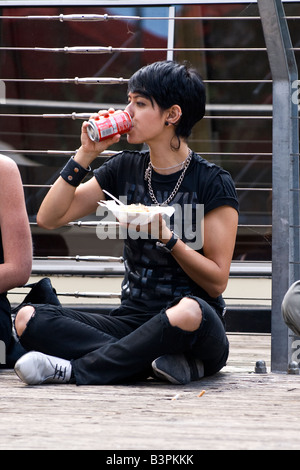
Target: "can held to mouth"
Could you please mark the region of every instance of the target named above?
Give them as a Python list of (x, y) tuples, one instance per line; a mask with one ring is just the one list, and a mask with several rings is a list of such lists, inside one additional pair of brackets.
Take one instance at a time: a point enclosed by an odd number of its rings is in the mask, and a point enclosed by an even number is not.
[(115, 113), (111, 114), (107, 117), (102, 117), (98, 120), (91, 119), (87, 128), (87, 132), (89, 137), (92, 141), (98, 142), (112, 137), (115, 135), (128, 133), (132, 127), (132, 121), (131, 117), (127, 111), (116, 111)]

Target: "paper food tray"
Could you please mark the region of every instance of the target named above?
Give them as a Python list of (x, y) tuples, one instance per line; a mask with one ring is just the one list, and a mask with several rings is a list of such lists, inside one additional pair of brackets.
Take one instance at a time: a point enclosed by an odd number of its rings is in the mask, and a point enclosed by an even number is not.
[[(143, 225), (151, 222), (152, 219), (155, 214), (159, 214), (166, 215), (170, 217), (174, 214), (175, 210), (172, 206), (141, 206), (133, 204), (131, 205), (120, 205), (111, 199), (107, 201), (102, 201), (98, 202), (98, 204), (110, 210), (120, 223), (140, 225)], [(147, 210), (144, 210), (144, 207), (146, 207)]]

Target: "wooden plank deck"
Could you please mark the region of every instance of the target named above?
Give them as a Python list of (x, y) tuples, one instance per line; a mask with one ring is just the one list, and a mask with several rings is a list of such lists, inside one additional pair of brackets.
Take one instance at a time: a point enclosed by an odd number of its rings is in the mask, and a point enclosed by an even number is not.
[(20, 382), (13, 371), (0, 371), (0, 450), (29, 449), (93, 449), (120, 452), (125, 450), (134, 451), (172, 450), (186, 455), (185, 450), (226, 449), (238, 450), (255, 449), (300, 449), (300, 376), (269, 373), (265, 375), (254, 374), (255, 362), (261, 359), (270, 364), (270, 335), (230, 335), (231, 349), (228, 365), (216, 376), (184, 386), (175, 386), (150, 380), (142, 384), (100, 387), (67, 385), (28, 386)]

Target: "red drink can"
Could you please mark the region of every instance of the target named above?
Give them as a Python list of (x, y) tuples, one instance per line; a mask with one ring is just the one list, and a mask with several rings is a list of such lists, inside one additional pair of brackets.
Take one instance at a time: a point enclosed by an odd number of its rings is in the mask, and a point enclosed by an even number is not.
[(127, 111), (117, 111), (109, 115), (109, 117), (105, 117), (101, 116), (99, 120), (95, 120), (91, 119), (87, 128), (87, 132), (90, 139), (97, 142), (113, 137), (115, 135), (128, 133), (132, 127), (132, 121), (131, 117)]

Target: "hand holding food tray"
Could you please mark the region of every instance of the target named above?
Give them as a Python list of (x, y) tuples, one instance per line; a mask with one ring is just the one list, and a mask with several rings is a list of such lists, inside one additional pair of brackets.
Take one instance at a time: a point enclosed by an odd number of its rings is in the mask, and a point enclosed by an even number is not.
[(145, 225), (150, 223), (155, 215), (158, 214), (166, 215), (170, 217), (174, 214), (175, 208), (171, 206), (146, 206), (142, 204), (134, 204), (126, 205), (113, 196), (105, 190), (103, 191), (115, 200), (100, 201), (98, 204), (105, 207), (113, 213), (120, 223), (136, 225)]

